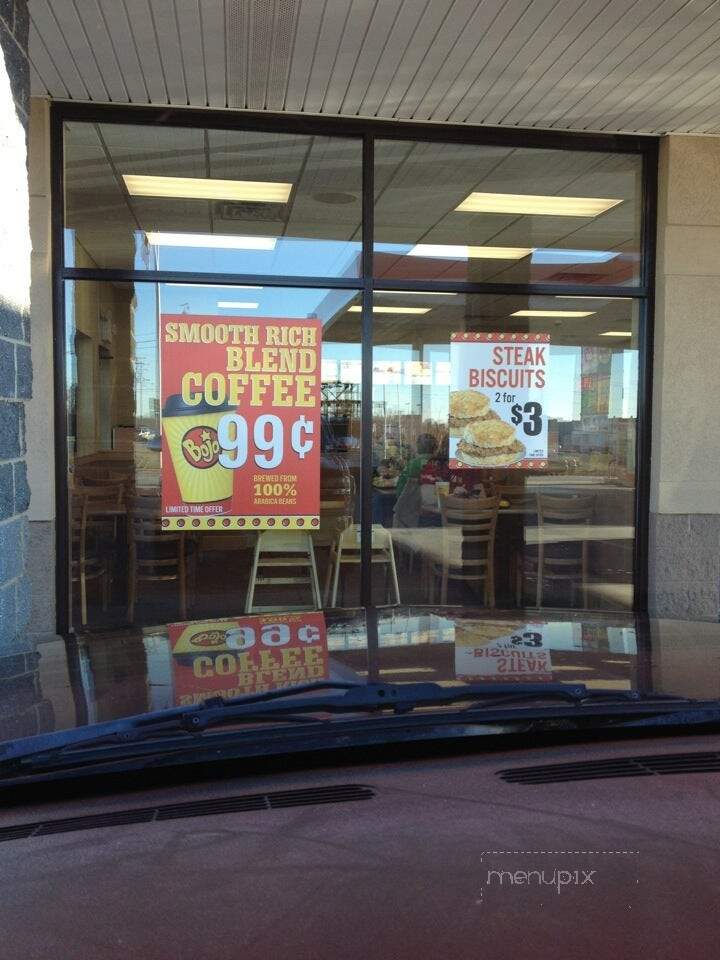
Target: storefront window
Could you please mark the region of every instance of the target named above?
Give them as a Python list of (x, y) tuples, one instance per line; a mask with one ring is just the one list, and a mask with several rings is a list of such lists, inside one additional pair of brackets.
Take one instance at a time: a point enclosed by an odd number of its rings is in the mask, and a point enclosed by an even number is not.
[(626, 285), (639, 282), (641, 159), (638, 155), (421, 142), (380, 140), (376, 143), (374, 269), (377, 279), (397, 279), (517, 283), (552, 283)]
[[(67, 399), (72, 617), (76, 627), (112, 627), (128, 622), (143, 624), (228, 615), (242, 611), (323, 606), (329, 580), (330, 555), (339, 532), (359, 523), (360, 450), (360, 318), (347, 309), (359, 301), (355, 292), (323, 289), (273, 288), (252, 290), (253, 301), (235, 301), (249, 292), (208, 285), (90, 282), (68, 283), (66, 322), (68, 326)], [(160, 417), (170, 398), (163, 397), (160, 331), (163, 318), (188, 316), (188, 327), (204, 318), (216, 328), (248, 325), (256, 314), (266, 326), (276, 320), (318, 319), (321, 328), (319, 474), (319, 522), (295, 532), (272, 531), (223, 527), (221, 516), (213, 528), (195, 529), (189, 516), (181, 529), (164, 529), (167, 498), (196, 499), (184, 489), (172, 417)], [(271, 517), (296, 514), (308, 480), (278, 481), (275, 473), (259, 481), (259, 502), (272, 500)], [(339, 588), (343, 603), (352, 607), (359, 603), (358, 564), (348, 574), (345, 566)], [(219, 414), (191, 412), (189, 418), (178, 417), (184, 428), (215, 423)], [(284, 535), (291, 551), (276, 550)], [(162, 497), (163, 481), (173, 486)], [(190, 364), (203, 368), (199, 355)], [(218, 500), (207, 488), (207, 500)], [(277, 495), (276, 482), (285, 488)]]
[[(638, 607), (638, 543), (643, 544), (639, 455), (647, 430), (642, 407), (648, 278), (642, 271), (643, 152), (636, 144), (617, 150), (374, 139), (375, 177), (363, 176), (362, 137), (307, 133), (314, 123), (287, 123), (298, 132), (198, 129), (153, 123), (106, 123), (63, 123), (65, 201), (62, 328), (65, 346), (67, 493), (68, 628), (99, 629), (271, 611), (433, 603), (509, 610), (565, 607), (613, 611)], [(373, 233), (362, 228), (374, 198)]]
[(65, 127), (65, 189), (66, 266), (73, 267), (305, 276), (357, 277), (359, 273), (361, 241), (361, 144), (359, 140), (236, 131), (113, 124), (68, 123)]
[[(629, 609), (633, 602), (633, 561), (638, 359), (637, 306), (631, 299), (376, 293), (375, 304), (373, 368), (373, 538), (377, 564), (381, 564), (381, 543), (392, 540), (397, 589), (402, 603), (439, 602), (503, 607), (583, 605), (598, 609)], [(375, 578), (376, 603), (387, 602), (388, 585)]]

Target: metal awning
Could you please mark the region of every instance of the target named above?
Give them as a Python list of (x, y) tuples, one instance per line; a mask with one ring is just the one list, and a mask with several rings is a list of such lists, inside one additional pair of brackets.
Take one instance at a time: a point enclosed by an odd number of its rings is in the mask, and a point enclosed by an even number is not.
[(30, 0), (33, 94), (55, 98), (141, 104), (165, 104), (577, 130), (653, 133), (720, 133), (720, 2), (714, 0), (274, 0)]

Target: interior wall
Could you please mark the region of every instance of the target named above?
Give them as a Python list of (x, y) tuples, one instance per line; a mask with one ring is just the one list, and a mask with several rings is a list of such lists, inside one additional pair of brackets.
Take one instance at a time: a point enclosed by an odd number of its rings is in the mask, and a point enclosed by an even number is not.
[(670, 136), (663, 139), (660, 151), (653, 413), (653, 450), (650, 509), (650, 612), (657, 616), (684, 619), (718, 620), (720, 616), (720, 433), (716, 427), (720, 419), (720, 365), (718, 361), (718, 305), (720, 301), (720, 138)]

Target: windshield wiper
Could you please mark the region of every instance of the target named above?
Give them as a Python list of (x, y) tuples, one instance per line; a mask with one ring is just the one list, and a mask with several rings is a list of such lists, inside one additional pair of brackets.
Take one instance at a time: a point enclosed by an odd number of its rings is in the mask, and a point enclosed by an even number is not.
[(433, 682), (398, 684), (376, 682), (318, 681), (300, 686), (229, 699), (218, 697), (208, 699), (192, 707), (177, 707), (22, 739), (0, 744), (0, 772), (56, 759), (66, 753), (75, 755), (75, 749), (105, 744), (118, 746), (168, 734), (200, 735), (209, 728), (233, 723), (244, 724), (281, 720), (285, 722), (323, 722), (323, 714), (373, 713), (387, 711), (402, 715), (422, 707), (440, 706), (469, 701), (469, 706), (456, 714), (458, 719), (474, 719), (489, 707), (522, 704), (544, 701), (562, 701), (571, 706), (582, 707), (592, 704), (604, 704), (622, 710), (631, 704), (640, 702), (658, 705), (693, 705), (699, 702), (666, 694), (642, 694), (636, 691), (590, 690), (583, 684), (553, 683), (479, 683), (445, 687)]

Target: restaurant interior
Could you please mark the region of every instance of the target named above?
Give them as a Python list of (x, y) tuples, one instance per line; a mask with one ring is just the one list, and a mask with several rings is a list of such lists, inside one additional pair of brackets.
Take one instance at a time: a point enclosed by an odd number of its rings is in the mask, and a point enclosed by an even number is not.
[[(350, 137), (72, 122), (65, 125), (65, 265), (94, 270), (93, 279), (65, 279), (68, 579), (71, 627), (80, 634), (149, 629), (155, 624), (279, 611), (432, 604), (480, 607), (489, 611), (558, 608), (617, 612), (633, 610), (641, 301), (632, 295), (640, 274), (641, 159), (634, 154), (379, 139), (375, 144), (374, 270), (372, 324), (362, 327), (362, 143)], [(162, 530), (160, 503), (162, 459), (158, 322), (162, 312), (229, 318), (317, 317), (322, 321), (320, 526), (305, 535), (287, 534), (285, 550), (262, 532)], [(453, 333), (549, 334), (547, 462), (540, 468), (452, 469), (447, 453)], [(231, 178), (293, 185), (285, 200), (225, 202), (196, 196), (146, 196), (136, 180), (159, 178)], [(545, 198), (616, 198), (602, 211), (501, 212), (463, 208), (464, 198), (509, 195), (539, 202)], [(364, 482), (372, 485), (371, 597), (361, 597), (361, 496)], [(372, 337), (372, 396), (363, 397), (363, 330)]]

